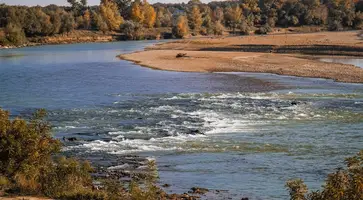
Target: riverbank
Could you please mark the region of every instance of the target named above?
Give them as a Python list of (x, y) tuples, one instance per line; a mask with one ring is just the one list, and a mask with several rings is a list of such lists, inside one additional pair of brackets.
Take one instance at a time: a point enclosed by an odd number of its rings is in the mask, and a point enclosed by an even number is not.
[[(11, 45), (0, 46), (0, 49), (8, 49), (28, 47), (34, 46), (47, 45), (67, 44), (86, 43), (99, 43), (108, 42), (123, 41), (130, 40), (124, 34), (116, 32), (110, 32), (104, 33), (100, 31), (84, 30), (76, 30), (69, 33), (60, 34), (52, 36), (38, 37), (27, 38), (28, 42), (17, 46)], [(142, 38), (146, 40), (169, 39), (171, 38), (171, 28), (158, 28), (156, 29), (145, 29)], [(1, 39), (1, 33), (0, 36)]]
[(352, 65), (322, 62), (310, 55), (357, 56), (363, 56), (363, 42), (358, 31), (350, 31), (348, 32), (326, 32), (294, 34), (275, 34), (264, 36), (255, 36), (227, 37), (211, 38), (189, 39), (165, 43), (152, 46), (143, 51), (120, 55), (120, 58), (148, 67), (155, 69), (188, 72), (248, 72), (271, 73), (280, 75), (332, 79), (340, 82), (363, 83), (363, 69)]

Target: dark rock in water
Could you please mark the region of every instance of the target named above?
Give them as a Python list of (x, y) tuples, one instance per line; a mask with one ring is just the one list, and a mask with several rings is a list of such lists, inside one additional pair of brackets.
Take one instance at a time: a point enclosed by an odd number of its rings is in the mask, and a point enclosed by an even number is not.
[(167, 187), (171, 187), (170, 186), (169, 184), (165, 184), (161, 186), (165, 188)]
[(193, 187), (189, 193), (196, 194), (204, 194), (208, 192), (209, 192), (209, 190), (205, 188)]
[(63, 140), (65, 141), (74, 142), (79, 140), (75, 137), (71, 137), (69, 138), (63, 137)]
[(198, 134), (204, 135), (204, 133), (202, 132), (197, 129), (198, 130), (189, 130), (189, 133), (187, 134), (192, 135), (200, 135)]
[(240, 200), (249, 200), (249, 198), (245, 197)]
[(292, 101), (291, 104), (292, 105), (298, 105), (300, 103), (296, 101)]
[(141, 120), (144, 118), (140, 117), (136, 119)]

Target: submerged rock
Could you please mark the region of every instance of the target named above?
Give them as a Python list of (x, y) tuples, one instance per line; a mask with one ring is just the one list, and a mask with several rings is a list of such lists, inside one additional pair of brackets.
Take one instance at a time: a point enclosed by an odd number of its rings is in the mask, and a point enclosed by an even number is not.
[(205, 188), (194, 187), (190, 189), (192, 190), (188, 192), (194, 194), (204, 194), (208, 192), (209, 192), (209, 190)]
[(195, 130), (188, 130), (190, 131), (186, 134), (193, 135), (204, 135), (204, 133), (197, 129)]
[(72, 142), (78, 141), (79, 140), (75, 137), (68, 137), (70, 138), (63, 137), (63, 141), (67, 141)]
[(164, 184), (163, 183), (162, 187), (166, 188), (171, 186), (168, 184)]

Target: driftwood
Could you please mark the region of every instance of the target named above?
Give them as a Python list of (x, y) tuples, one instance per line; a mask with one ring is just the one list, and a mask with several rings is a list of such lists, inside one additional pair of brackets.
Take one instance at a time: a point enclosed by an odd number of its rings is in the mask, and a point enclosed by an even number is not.
[(179, 58), (188, 57), (186, 53), (178, 53), (176, 56), (176, 58)]

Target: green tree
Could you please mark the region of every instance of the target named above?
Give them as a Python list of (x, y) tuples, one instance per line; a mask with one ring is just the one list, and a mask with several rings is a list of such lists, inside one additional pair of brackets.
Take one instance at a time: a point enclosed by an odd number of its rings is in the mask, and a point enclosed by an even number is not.
[(108, 31), (109, 29), (107, 24), (104, 20), (100, 14), (95, 11), (92, 11), (91, 18), (92, 16), (92, 24), (93, 28), (101, 31), (104, 33)]
[(134, 22), (130, 20), (129, 20), (120, 26), (122, 31), (128, 39), (135, 40), (142, 39), (143, 28), (142, 25), (136, 22)]
[(117, 5), (118, 8), (121, 15), (124, 19), (129, 18), (129, 8), (131, 5), (131, 0), (114, 0), (114, 1)]
[(206, 15), (204, 18), (203, 22), (202, 26), (203, 24), (203, 28), (205, 28), (206, 32), (207, 35), (212, 34), (214, 32), (213, 23), (211, 18), (210, 15)]
[(27, 36), (44, 36), (49, 35), (52, 31), (52, 25), (50, 21), (50, 17), (45, 13), (43, 11), (40, 7), (33, 7), (28, 9), (28, 13), (26, 21), (24, 27), (25, 32)]
[(228, 26), (233, 30), (233, 33), (235, 33), (235, 30), (239, 24), (240, 24), (243, 19), (242, 11), (240, 7), (238, 6), (234, 6), (236, 7), (229, 7), (227, 8), (225, 13), (225, 17), (224, 17), (227, 22)]
[(5, 38), (10, 44), (18, 46), (19, 45), (21, 45), (27, 42), (27, 40), (24, 32), (19, 26), (15, 24), (9, 23), (6, 27), (4, 31), (5, 33)]
[(75, 26), (75, 21), (74, 17), (72, 13), (69, 13), (64, 11), (64, 12), (61, 13), (61, 19), (62, 25), (60, 29), (60, 33), (68, 33), (74, 30)]

